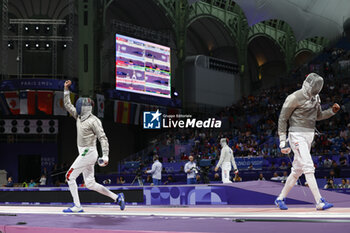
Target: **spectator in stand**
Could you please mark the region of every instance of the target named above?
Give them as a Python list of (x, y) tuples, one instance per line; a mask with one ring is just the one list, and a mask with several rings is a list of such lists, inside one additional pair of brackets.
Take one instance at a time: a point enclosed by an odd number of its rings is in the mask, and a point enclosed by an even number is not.
[(253, 164), (251, 162), (248, 168), (248, 170), (254, 170)]
[(122, 175), (119, 180), (120, 182), (120, 184), (125, 184), (126, 182), (124, 177)]
[(276, 181), (280, 181), (281, 179), (281, 178), (276, 171), (273, 175), (273, 177), (269, 180)]
[(324, 187), (324, 189), (337, 189), (338, 188), (336, 184), (334, 184), (334, 180), (333, 179), (329, 179), (328, 178), (327, 183)]
[(349, 184), (347, 184), (347, 181), (344, 177), (341, 182), (341, 183), (338, 188), (343, 189), (345, 189), (350, 188)]
[(324, 163), (322, 159), (322, 156), (319, 156), (318, 159), (317, 167), (319, 168), (323, 168), (324, 167)]
[(234, 175), (236, 176), (233, 178), (234, 183), (235, 182), (242, 182), (242, 178), (240, 177), (238, 173)]
[(173, 177), (174, 176), (170, 175), (166, 178), (168, 179), (164, 182), (164, 186), (165, 185), (173, 184), (174, 182)]
[(214, 176), (214, 181), (221, 181), (220, 175), (217, 173), (215, 173)]
[(272, 162), (271, 165), (270, 170), (276, 170), (275, 162)]
[(278, 168), (282, 170), (286, 170), (288, 168), (285, 162), (283, 161), (282, 160), (281, 166)]
[(189, 160), (185, 165), (184, 170), (187, 175), (187, 184), (195, 184), (196, 182), (196, 178), (195, 180), (196, 174), (196, 168), (197, 166), (194, 160), (193, 156), (189, 156)]
[(27, 188), (28, 187), (28, 183), (25, 181), (23, 182), (21, 187), (23, 187)]
[(14, 187), (14, 185), (13, 180), (11, 176), (9, 176), (7, 180), (7, 184), (3, 186), (8, 187)]
[(281, 182), (284, 183), (285, 183), (288, 177), (288, 174), (286, 170), (285, 172), (284, 170), (283, 175), (281, 178)]
[(39, 185), (41, 186), (45, 186), (47, 181), (46, 175), (44, 174), (43, 173), (39, 181)]
[(176, 163), (175, 158), (172, 156), (171, 156), (168, 162), (171, 163)]
[(181, 160), (188, 160), (188, 156), (184, 153), (182, 153), (181, 158)]
[(28, 185), (29, 188), (35, 187), (36, 185), (36, 181), (35, 183), (33, 179), (31, 179), (29, 184)]
[(328, 158), (330, 157), (327, 156), (324, 161), (323, 164), (324, 168), (331, 168), (332, 164), (332, 160)]
[(262, 181), (266, 180), (265, 179), (262, 173), (260, 173), (259, 176), (258, 180)]
[(344, 152), (340, 152), (340, 156), (339, 161), (341, 167), (345, 167), (348, 166), (347, 158), (345, 157)]

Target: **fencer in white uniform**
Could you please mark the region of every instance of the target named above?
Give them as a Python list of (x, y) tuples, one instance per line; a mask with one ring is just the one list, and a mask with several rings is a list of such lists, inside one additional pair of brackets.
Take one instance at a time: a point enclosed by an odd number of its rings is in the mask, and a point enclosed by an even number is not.
[(222, 172), (222, 182), (225, 183), (232, 183), (232, 181), (230, 181), (230, 172), (233, 165), (234, 169), (234, 173), (237, 174), (238, 174), (238, 170), (235, 162), (232, 149), (227, 145), (227, 140), (226, 138), (222, 138), (220, 141), (220, 143), (221, 147), (222, 147), (219, 161), (215, 168), (215, 171), (217, 171), (219, 167), (221, 168)]
[[(323, 85), (323, 78), (317, 74), (313, 73), (310, 73), (303, 83), (302, 88), (289, 95), (286, 99), (281, 110), (278, 123), (278, 130), (281, 152), (285, 154), (289, 154), (292, 148), (294, 155), (291, 172), (286, 181), (285, 185), (277, 199), (276, 198), (275, 203), (280, 209), (284, 210), (288, 209), (285, 202), (285, 198), (296, 182), (301, 175), (304, 174), (309, 187), (315, 199), (317, 210), (324, 210), (333, 207), (333, 205), (325, 201), (325, 199), (321, 197), (314, 174), (315, 170), (313, 161), (310, 152), (312, 142), (314, 138), (315, 128), (316, 121), (324, 120), (329, 118), (335, 114), (340, 108), (338, 104), (334, 104), (333, 107), (323, 111), (321, 107), (319, 93), (322, 89)], [(287, 124), (289, 121), (288, 140), (287, 139)]]
[[(89, 98), (80, 98), (77, 100), (76, 107), (73, 106), (70, 100), (69, 86), (71, 85), (71, 81), (67, 80), (64, 85), (64, 105), (67, 111), (76, 119), (77, 135), (77, 143), (79, 154), (66, 174), (66, 180), (69, 186), (70, 191), (73, 198), (74, 206), (62, 211), (65, 212), (83, 212), (80, 202), (76, 180), (77, 177), (82, 173), (86, 187), (91, 190), (93, 190), (109, 197), (119, 205), (122, 211), (125, 207), (125, 202), (123, 193), (115, 194), (105, 187), (95, 181), (94, 172), (94, 166), (97, 160), (99, 165), (103, 167), (107, 165), (109, 160), (109, 147), (108, 140), (105, 134), (100, 120), (92, 114), (93, 101)], [(98, 153), (96, 147), (96, 141), (97, 137), (101, 145), (103, 157), (98, 158)]]

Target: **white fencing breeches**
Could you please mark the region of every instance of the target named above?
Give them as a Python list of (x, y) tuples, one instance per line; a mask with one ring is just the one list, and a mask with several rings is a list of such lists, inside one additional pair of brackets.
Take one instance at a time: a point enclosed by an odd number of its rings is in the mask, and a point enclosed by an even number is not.
[(80, 202), (78, 194), (78, 188), (76, 182), (76, 178), (83, 172), (84, 183), (87, 188), (98, 192), (111, 198), (115, 201), (117, 199), (117, 195), (95, 181), (94, 172), (94, 167), (98, 157), (98, 153), (97, 152), (96, 147), (92, 147), (84, 148), (79, 147), (79, 155), (73, 163), (70, 168), (66, 174), (66, 179), (69, 186), (70, 191), (72, 195), (75, 206), (80, 206)]
[(314, 174), (315, 170), (313, 161), (310, 153), (311, 147), (312, 142), (314, 137), (314, 132), (289, 132), (289, 142), (292, 149), (294, 153), (294, 157), (291, 172), (280, 195), (279, 195), (278, 199), (282, 200), (281, 199), (285, 198), (296, 182), (300, 176), (304, 173), (310, 189), (315, 199), (315, 202), (318, 203), (321, 197)]
[(315, 170), (313, 161), (310, 153), (311, 147), (312, 142), (314, 137), (314, 132), (290, 132), (289, 135), (289, 141), (291, 148), (292, 149), (294, 153), (294, 157), (292, 167), (292, 173), (295, 173), (298, 177), (303, 174), (314, 173)]
[(221, 167), (222, 173), (222, 182), (225, 183), (232, 183), (232, 181), (230, 181), (230, 176), (231, 166), (231, 162), (224, 162)]

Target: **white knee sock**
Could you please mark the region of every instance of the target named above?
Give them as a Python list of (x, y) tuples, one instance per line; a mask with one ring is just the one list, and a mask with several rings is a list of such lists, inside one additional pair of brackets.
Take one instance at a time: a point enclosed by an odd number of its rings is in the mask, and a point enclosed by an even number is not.
[(309, 174), (305, 174), (305, 177), (309, 187), (315, 199), (316, 203), (317, 204), (320, 200), (321, 197), (316, 180), (314, 174), (315, 173), (307, 173)]
[(102, 185), (97, 183), (98, 182), (94, 182), (92, 185), (86, 186), (90, 189), (98, 192), (104, 195), (109, 197), (115, 201), (116, 201), (116, 200), (118, 196), (118, 195), (112, 192), (108, 189)]
[(294, 175), (291, 173), (288, 177), (282, 190), (280, 194), (277, 199), (280, 200), (284, 199), (288, 194), (293, 187), (295, 185), (298, 178)]
[(70, 180), (69, 182), (68, 180), (69, 189), (71, 194), (73, 198), (73, 203), (74, 201), (75, 206), (79, 207), (81, 206), (79, 197), (78, 192), (78, 188), (75, 180)]

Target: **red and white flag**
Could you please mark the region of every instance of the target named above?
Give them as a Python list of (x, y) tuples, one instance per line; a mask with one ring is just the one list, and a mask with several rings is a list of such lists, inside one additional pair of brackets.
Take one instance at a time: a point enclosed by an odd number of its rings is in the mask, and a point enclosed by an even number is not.
[(29, 115), (35, 115), (36, 111), (35, 107), (35, 91), (20, 91), (20, 95), (19, 93), (20, 99), (20, 114)]
[(37, 106), (39, 111), (44, 113), (48, 115), (50, 115), (52, 114), (53, 106), (53, 91), (37, 91)]
[(67, 112), (64, 106), (64, 95), (62, 91), (55, 91), (54, 96), (54, 107), (53, 112), (54, 110), (54, 115), (56, 115), (67, 116)]
[(4, 92), (5, 97), (9, 108), (13, 115), (17, 115), (20, 114), (20, 113), (19, 95), (17, 91), (12, 91), (10, 92)]
[(96, 94), (97, 104), (98, 109), (97, 116), (100, 118), (104, 118), (104, 111), (105, 107), (104, 100), (105, 100), (104, 95), (98, 94)]

